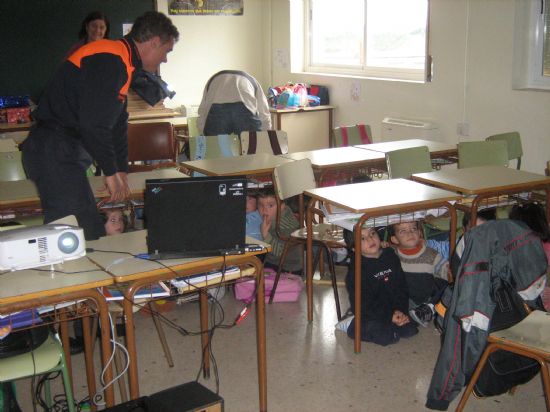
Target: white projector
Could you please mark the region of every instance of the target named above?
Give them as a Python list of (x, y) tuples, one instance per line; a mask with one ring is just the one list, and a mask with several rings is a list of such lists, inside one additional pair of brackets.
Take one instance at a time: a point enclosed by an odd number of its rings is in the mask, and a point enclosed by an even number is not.
[(48, 224), (46, 225), (20, 228), (0, 233), (0, 270), (19, 270), (60, 263), (66, 260), (76, 259), (86, 255), (85, 244), (83, 229), (75, 226), (60, 224)]

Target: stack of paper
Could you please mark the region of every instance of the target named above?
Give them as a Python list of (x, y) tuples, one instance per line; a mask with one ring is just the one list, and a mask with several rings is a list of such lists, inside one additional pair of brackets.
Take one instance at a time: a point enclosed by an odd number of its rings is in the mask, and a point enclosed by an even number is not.
[(223, 281), (232, 280), (241, 277), (241, 272), (238, 266), (229, 266), (224, 272), (220, 271), (212, 271), (195, 275), (178, 277), (170, 281), (173, 286), (177, 287), (179, 293), (181, 293), (212, 285), (217, 284)]
[[(449, 211), (445, 208), (438, 208), (436, 209), (431, 209), (399, 214), (394, 214), (367, 219), (363, 227), (377, 227), (386, 226), (398, 223), (405, 222), (415, 221), (423, 219), (428, 215), (436, 217), (441, 216)], [(321, 209), (325, 216), (326, 222), (337, 225), (344, 228), (344, 229), (353, 230), (355, 225), (363, 214), (353, 213), (348, 212), (335, 208), (334, 207), (330, 213), (322, 204)]]

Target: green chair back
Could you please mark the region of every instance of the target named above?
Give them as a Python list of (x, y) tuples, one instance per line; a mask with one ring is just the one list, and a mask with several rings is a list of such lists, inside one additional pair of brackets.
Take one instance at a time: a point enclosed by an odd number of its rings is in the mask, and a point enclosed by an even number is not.
[(358, 124), (351, 126), (343, 126), (337, 127), (333, 129), (333, 147), (340, 147), (360, 145), (369, 144), (373, 142), (371, 130), (370, 125)]
[(22, 161), (21, 152), (17, 151), (11, 152), (0, 152), (0, 181), (10, 181), (23, 180), (27, 178), (23, 167)]
[[(60, 371), (62, 376), (64, 388), (66, 393), (67, 407), (70, 412), (75, 412), (75, 407), (70, 376), (66, 364), (63, 348), (58, 338), (50, 335), (45, 342), (35, 349), (33, 351), (0, 359), (0, 382), (7, 382), (43, 374)], [(51, 398), (49, 388), (49, 381), (46, 380), (47, 403), (51, 408)]]
[(429, 150), (427, 146), (418, 146), (420, 147), (415, 147), (391, 151), (386, 153), (386, 161), (389, 179), (402, 178), (410, 178), (411, 175), (415, 173), (422, 173), (432, 171), (432, 165)]
[(521, 139), (519, 132), (508, 132), (490, 136), (485, 140), (492, 141), (499, 141), (501, 140), (507, 142), (508, 158), (510, 160), (517, 159), (517, 169), (519, 170), (521, 166), (521, 158), (523, 154)]
[(509, 156), (508, 158), (507, 142), (500, 140), (493, 141), (483, 141), (461, 142), (458, 143), (458, 168), (466, 168), (470, 167), (495, 165), (502, 166), (508, 166)]

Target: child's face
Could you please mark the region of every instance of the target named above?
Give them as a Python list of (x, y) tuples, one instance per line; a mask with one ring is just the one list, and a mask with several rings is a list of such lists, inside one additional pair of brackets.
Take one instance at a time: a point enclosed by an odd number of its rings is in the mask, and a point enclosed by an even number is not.
[(257, 201), (256, 197), (252, 196), (247, 196), (246, 207), (246, 212), (248, 213), (257, 210)]
[(270, 220), (274, 220), (276, 218), (277, 208), (277, 203), (275, 197), (271, 196), (266, 197), (258, 198), (258, 210), (263, 219), (266, 215)]
[(371, 258), (379, 258), (380, 254), (381, 241), (377, 232), (374, 228), (369, 228), (361, 230), (361, 252), (363, 256)]
[(118, 210), (115, 210), (106, 212), (107, 218), (105, 225), (105, 230), (107, 235), (111, 235), (123, 233), (124, 229), (124, 224), (123, 215), (122, 211)]
[(391, 241), (398, 246), (403, 249), (412, 249), (417, 247), (421, 239), (420, 233), (417, 222), (408, 222), (406, 223), (401, 223), (394, 226), (395, 235), (391, 237)]

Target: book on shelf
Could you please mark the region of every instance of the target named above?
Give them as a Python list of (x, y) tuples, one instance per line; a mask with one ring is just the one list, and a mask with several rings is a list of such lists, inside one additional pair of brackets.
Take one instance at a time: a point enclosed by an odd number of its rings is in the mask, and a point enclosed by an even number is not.
[[(171, 295), (170, 288), (164, 282), (160, 281), (160, 282), (153, 284), (145, 286), (138, 290), (134, 296), (134, 300), (143, 299), (150, 299), (158, 297), (166, 297)], [(124, 299), (124, 292), (127, 287), (123, 284), (118, 284), (118, 287), (102, 287), (101, 290), (107, 301), (122, 300)]]

